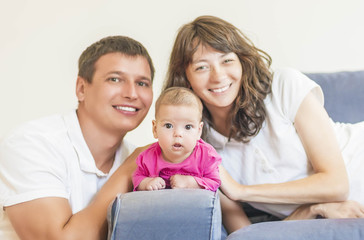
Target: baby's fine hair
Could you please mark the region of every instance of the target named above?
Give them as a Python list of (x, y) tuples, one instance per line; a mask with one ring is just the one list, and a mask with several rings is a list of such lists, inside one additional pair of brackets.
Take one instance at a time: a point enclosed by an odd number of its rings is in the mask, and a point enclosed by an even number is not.
[(203, 107), (202, 103), (200, 99), (193, 91), (188, 88), (182, 87), (172, 87), (162, 91), (155, 104), (155, 115), (156, 117), (161, 105), (174, 105), (193, 106), (197, 108), (200, 114), (199, 119), (203, 120), (202, 119), (202, 115)]

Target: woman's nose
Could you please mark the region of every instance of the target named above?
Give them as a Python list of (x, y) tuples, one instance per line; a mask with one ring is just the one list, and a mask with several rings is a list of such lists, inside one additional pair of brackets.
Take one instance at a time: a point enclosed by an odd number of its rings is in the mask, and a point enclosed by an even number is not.
[(218, 65), (216, 65), (212, 67), (211, 76), (212, 80), (217, 81), (221, 80), (224, 76), (224, 71), (222, 67)]

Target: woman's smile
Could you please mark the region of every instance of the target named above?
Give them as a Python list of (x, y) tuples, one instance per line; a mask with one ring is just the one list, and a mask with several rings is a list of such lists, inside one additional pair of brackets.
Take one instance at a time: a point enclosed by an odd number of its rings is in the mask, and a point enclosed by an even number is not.
[(214, 93), (222, 93), (229, 89), (230, 88), (232, 84), (229, 84), (223, 87), (210, 89), (208, 90)]

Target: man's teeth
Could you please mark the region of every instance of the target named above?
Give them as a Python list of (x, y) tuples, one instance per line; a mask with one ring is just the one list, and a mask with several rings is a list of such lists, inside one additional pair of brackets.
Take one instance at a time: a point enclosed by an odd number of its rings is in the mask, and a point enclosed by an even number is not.
[(211, 89), (211, 91), (216, 93), (220, 93), (228, 89), (229, 88), (229, 84), (228, 86), (222, 88), (216, 89)]
[(116, 106), (116, 109), (126, 111), (135, 112), (136, 110), (136, 108), (121, 106)]

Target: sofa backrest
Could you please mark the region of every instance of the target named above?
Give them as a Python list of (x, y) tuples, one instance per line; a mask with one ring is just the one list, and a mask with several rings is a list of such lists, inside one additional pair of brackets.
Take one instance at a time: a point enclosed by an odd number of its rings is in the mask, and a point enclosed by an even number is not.
[(342, 71), (344, 72), (322, 73), (305, 73), (308, 77), (318, 83), (321, 87), (324, 94), (325, 104), (324, 106), (331, 118), (336, 122), (354, 123), (364, 121), (364, 71)]

